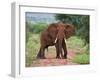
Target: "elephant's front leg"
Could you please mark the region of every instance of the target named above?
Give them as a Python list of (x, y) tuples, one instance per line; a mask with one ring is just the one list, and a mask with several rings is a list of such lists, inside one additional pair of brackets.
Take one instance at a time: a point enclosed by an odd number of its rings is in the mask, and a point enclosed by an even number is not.
[(66, 60), (67, 56), (67, 49), (66, 44), (64, 39), (63, 38), (62, 47), (64, 51), (64, 57)]
[(56, 52), (56, 58), (60, 59), (58, 58), (60, 58), (59, 47), (58, 43), (55, 44)]

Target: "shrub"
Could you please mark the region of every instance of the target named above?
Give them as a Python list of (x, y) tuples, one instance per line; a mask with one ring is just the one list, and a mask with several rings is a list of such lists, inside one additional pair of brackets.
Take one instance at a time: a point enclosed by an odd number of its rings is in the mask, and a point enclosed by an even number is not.
[(68, 48), (73, 49), (78, 49), (84, 47), (84, 41), (80, 38), (76, 36), (74, 36), (70, 38), (66, 41), (66, 43), (68, 47)]
[(30, 36), (28, 42), (26, 44), (26, 66), (30, 66), (32, 63), (33, 59), (36, 59), (36, 56), (38, 52), (40, 44), (39, 43), (39, 35), (37, 34), (32, 34), (34, 35)]
[(45, 23), (36, 23), (26, 22), (26, 32), (37, 33), (39, 33), (44, 30), (47, 26), (47, 24)]
[(34, 30), (33, 28), (33, 33), (39, 33), (44, 30), (47, 26), (47, 24), (43, 23), (36, 23), (38, 24), (33, 24)]
[(72, 59), (72, 63), (73, 62), (81, 64), (89, 64), (89, 60), (90, 62), (89, 58), (90, 59), (88, 54), (84, 53), (80, 54), (78, 54)]

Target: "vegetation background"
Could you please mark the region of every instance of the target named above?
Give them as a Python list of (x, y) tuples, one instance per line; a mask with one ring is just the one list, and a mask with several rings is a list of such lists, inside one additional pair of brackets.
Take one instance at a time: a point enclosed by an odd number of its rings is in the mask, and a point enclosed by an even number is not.
[[(25, 53), (26, 59), (25, 57), (26, 63), (25, 62), (26, 66), (26, 67), (30, 67), (32, 65), (36, 66), (40, 64), (39, 60), (36, 59), (36, 56), (39, 50), (40, 46), (40, 35), (43, 30), (46, 29), (49, 24), (52, 23), (60, 21), (63, 21), (65, 23), (69, 23), (75, 25), (76, 31), (76, 35), (66, 40), (66, 44), (68, 48), (69, 49), (75, 52), (76, 55), (70, 60), (74, 63), (81, 64), (89, 64), (90, 59), (89, 56), (90, 55), (89, 52), (89, 29), (90, 27), (89, 22), (90, 16), (88, 15), (82, 15), (66, 14), (57, 14), (41, 13), (34, 13), (26, 12), (26, 17), (25, 15), (26, 19), (26, 55)], [(54, 48), (50, 48), (49, 51), (50, 51), (49, 54), (55, 54), (55, 52)], [(48, 52), (46, 52), (46, 55), (48, 55)], [(33, 61), (36, 61), (34, 64)]]

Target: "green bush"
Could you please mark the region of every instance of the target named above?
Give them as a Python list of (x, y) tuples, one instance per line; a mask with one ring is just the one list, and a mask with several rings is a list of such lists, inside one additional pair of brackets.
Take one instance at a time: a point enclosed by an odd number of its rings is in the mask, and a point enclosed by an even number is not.
[(47, 26), (47, 24), (45, 23), (36, 23), (26, 22), (26, 32), (37, 33), (39, 33), (44, 30)]
[(75, 56), (72, 60), (72, 62), (80, 64), (88, 64), (89, 62), (89, 44), (84, 45), (84, 40), (79, 37), (75, 36), (74, 36), (70, 38), (66, 41), (66, 43), (68, 48), (74, 51), (76, 55)]
[(32, 35), (32, 33), (30, 32), (26, 32), (26, 43), (27, 43), (29, 39)]
[(33, 33), (39, 33), (44, 30), (47, 26), (47, 24), (43, 23), (39, 23), (37, 24), (33, 24), (34, 30), (33, 28)]
[(74, 36), (66, 40), (66, 44), (68, 48), (73, 49), (77, 49), (85, 47), (84, 46), (84, 41), (80, 38), (76, 36)]
[(30, 66), (32, 63), (33, 59), (36, 59), (36, 56), (39, 50), (39, 46), (40, 46), (39, 42), (40, 38), (39, 40), (39, 34), (32, 34), (34, 35), (30, 36), (28, 42), (26, 44), (26, 66)]
[(90, 59), (88, 54), (84, 53), (80, 54), (74, 55), (76, 56), (72, 59), (72, 63), (73, 62), (80, 64), (89, 64), (89, 60), (90, 62), (89, 58)]

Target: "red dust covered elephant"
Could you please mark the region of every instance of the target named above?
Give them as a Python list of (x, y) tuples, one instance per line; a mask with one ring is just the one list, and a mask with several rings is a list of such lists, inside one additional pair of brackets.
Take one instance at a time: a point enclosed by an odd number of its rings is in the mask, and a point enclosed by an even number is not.
[[(47, 29), (46, 29), (41, 33), (40, 40), (40, 45), (41, 43), (40, 49), (37, 55), (37, 58), (41, 59), (45, 59), (46, 57), (45, 58), (45, 53), (44, 53), (46, 48), (50, 47), (48, 46), (53, 46), (54, 45), (56, 49), (56, 58), (65, 58), (66, 60), (67, 56), (67, 49), (65, 41), (65, 37), (67, 39), (73, 35), (75, 34), (75, 27), (71, 24), (65, 24), (61, 22), (57, 23), (53, 23), (49, 25)], [(62, 54), (62, 49), (64, 52), (64, 54)]]

